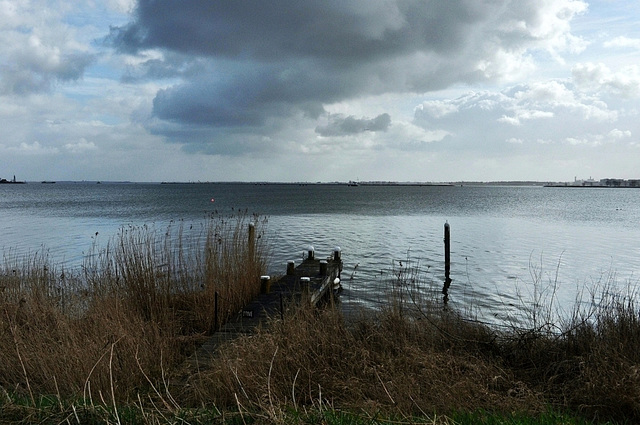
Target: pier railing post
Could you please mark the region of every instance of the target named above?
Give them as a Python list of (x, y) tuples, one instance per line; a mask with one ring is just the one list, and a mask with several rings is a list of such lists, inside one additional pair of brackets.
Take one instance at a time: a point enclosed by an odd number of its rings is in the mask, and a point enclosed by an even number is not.
[(314, 248), (313, 246), (309, 246), (308, 249), (308, 254), (307, 258), (310, 260), (314, 260)]
[(319, 273), (321, 276), (325, 276), (327, 275), (328, 263), (326, 260), (320, 260), (319, 265)]
[(333, 255), (334, 253), (333, 257), (334, 261), (340, 261), (341, 259), (341, 249), (338, 245), (334, 248)]
[(307, 295), (304, 296), (308, 296), (310, 291), (310, 278), (308, 277), (301, 277), (300, 280), (300, 284), (302, 293)]
[(261, 294), (267, 294), (270, 292), (270, 288), (271, 284), (270, 283), (270, 276), (264, 275), (266, 276), (261, 276), (261, 285), (260, 290)]
[(295, 274), (295, 261), (291, 260), (290, 259), (287, 263), (287, 266), (286, 273), (289, 277), (290, 276)]

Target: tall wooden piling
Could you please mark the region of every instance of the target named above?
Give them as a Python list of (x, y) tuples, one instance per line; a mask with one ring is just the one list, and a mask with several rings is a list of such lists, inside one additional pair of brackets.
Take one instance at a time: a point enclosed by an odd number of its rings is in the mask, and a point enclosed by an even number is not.
[(248, 234), (248, 246), (249, 258), (250, 258), (252, 262), (255, 256), (255, 227), (254, 223), (249, 223)]
[(443, 300), (445, 304), (448, 302), (448, 290), (450, 286), (451, 282), (450, 275), (450, 226), (447, 220), (444, 226), (444, 246), (445, 268), (445, 279), (443, 288), (442, 292), (444, 296)]

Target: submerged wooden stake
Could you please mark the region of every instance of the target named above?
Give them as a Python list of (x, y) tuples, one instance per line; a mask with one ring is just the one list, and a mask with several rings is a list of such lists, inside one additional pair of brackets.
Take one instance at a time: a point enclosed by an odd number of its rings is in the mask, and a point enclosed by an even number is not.
[(445, 222), (444, 229), (444, 240), (445, 272), (445, 279), (443, 288), (442, 292), (444, 296), (443, 300), (446, 305), (448, 301), (448, 290), (450, 286), (451, 282), (450, 275), (450, 226), (448, 222)]
[(254, 223), (249, 223), (248, 234), (248, 247), (249, 257), (251, 261), (253, 261), (255, 253), (255, 227)]

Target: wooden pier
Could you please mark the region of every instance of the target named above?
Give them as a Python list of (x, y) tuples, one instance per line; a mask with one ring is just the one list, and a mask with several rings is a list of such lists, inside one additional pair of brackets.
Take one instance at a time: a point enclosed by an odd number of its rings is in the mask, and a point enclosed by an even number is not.
[(270, 320), (274, 319), (283, 321), (288, 307), (302, 303), (309, 303), (315, 306), (323, 301), (330, 300), (338, 286), (342, 268), (341, 251), (336, 247), (331, 255), (325, 259), (317, 259), (313, 247), (309, 247), (303, 262), (296, 267), (293, 261), (288, 261), (286, 274), (276, 281), (272, 283), (269, 276), (261, 276), (261, 294), (224, 324), (187, 360), (188, 366), (201, 369), (207, 365), (216, 352), (221, 343), (255, 332), (259, 328), (267, 326)]

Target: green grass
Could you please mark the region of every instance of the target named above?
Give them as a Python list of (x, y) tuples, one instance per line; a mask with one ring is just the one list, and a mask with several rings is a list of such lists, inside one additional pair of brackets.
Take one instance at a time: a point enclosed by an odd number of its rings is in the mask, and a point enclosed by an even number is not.
[(509, 415), (491, 413), (484, 411), (477, 411), (475, 412), (462, 412), (451, 415), (451, 424), (462, 425), (469, 425), (473, 424), (478, 425), (555, 425), (559, 424), (568, 425), (596, 425), (594, 424), (604, 425), (608, 424), (613, 425), (617, 423), (612, 421), (599, 422), (566, 414), (562, 414), (554, 412), (546, 412), (536, 416), (518, 413), (508, 414)]
[(182, 408), (171, 411), (154, 407), (140, 399), (138, 403), (128, 405), (120, 404), (116, 409), (100, 404), (94, 405), (86, 404), (81, 401), (64, 401), (52, 396), (40, 396), (34, 406), (28, 398), (14, 398), (5, 393), (0, 402), (0, 423), (25, 424), (61, 423), (91, 425), (120, 423), (125, 424), (191, 424), (195, 425), (212, 424), (246, 425), (253, 424), (269, 424), (276, 423), (286, 425), (306, 424), (329, 425), (398, 425), (402, 424), (463, 425), (553, 425), (557, 424), (572, 425), (616, 425), (624, 422), (589, 420), (579, 416), (547, 410), (539, 414), (513, 413), (498, 413), (484, 410), (460, 411), (450, 414), (425, 414), (408, 416), (403, 414), (358, 409), (344, 410), (328, 405), (317, 404), (307, 407), (281, 407), (276, 410), (252, 410), (248, 411), (233, 409), (221, 411), (214, 407)]

